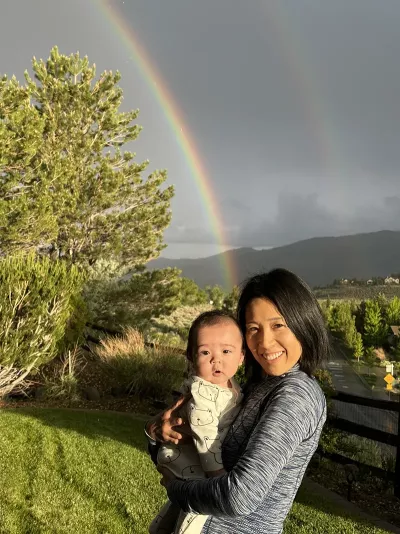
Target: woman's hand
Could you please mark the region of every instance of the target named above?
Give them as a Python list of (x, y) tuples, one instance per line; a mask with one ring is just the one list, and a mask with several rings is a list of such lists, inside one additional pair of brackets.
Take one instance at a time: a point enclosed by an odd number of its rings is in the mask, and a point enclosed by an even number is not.
[(157, 466), (157, 470), (162, 476), (162, 477), (159, 483), (165, 487), (169, 484), (168, 483), (176, 479), (176, 478), (168, 468)]
[[(179, 426), (184, 426), (186, 422), (174, 413), (179, 408), (180, 408), (189, 400), (190, 396), (182, 396), (174, 405), (162, 413), (146, 425), (146, 430), (152, 438), (162, 443), (173, 443), (177, 445), (182, 439), (184, 442), (190, 440), (190, 436), (186, 436), (184, 432), (181, 433), (174, 430), (174, 427)], [(183, 432), (184, 428), (181, 429)]]

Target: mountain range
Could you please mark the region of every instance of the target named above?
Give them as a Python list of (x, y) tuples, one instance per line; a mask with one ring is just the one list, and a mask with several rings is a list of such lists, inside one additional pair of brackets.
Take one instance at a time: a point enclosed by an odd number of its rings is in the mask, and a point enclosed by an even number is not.
[[(146, 266), (150, 269), (176, 267), (182, 271), (182, 275), (195, 281), (200, 287), (217, 284), (227, 289), (226, 273), (220, 266), (228, 263), (235, 266), (237, 284), (254, 274), (264, 272), (277, 267), (283, 267), (293, 271), (301, 277), (312, 287), (329, 285), (334, 279), (347, 278), (367, 279), (374, 276), (386, 276), (392, 273), (400, 272), (400, 231), (385, 231), (336, 237), (311, 238), (287, 245), (266, 250), (257, 250), (250, 248), (241, 248), (204, 258), (194, 259), (170, 259), (161, 257), (152, 261)], [(221, 257), (229, 254), (229, 258)]]

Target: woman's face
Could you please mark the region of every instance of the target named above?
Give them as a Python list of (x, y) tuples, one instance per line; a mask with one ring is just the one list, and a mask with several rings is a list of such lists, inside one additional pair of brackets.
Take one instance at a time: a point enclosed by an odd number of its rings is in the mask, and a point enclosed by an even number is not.
[(299, 361), (302, 351), (301, 344), (286, 324), (285, 320), (271, 301), (261, 298), (255, 298), (247, 305), (246, 312), (246, 340), (248, 347), (256, 360), (261, 366), (265, 373), (272, 376), (279, 376), (286, 373)]

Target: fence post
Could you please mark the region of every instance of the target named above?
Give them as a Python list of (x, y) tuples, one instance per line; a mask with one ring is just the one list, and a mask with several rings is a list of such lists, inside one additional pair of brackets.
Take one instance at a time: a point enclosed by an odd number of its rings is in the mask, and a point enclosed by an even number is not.
[(396, 456), (395, 475), (395, 479), (394, 492), (396, 497), (400, 498), (400, 410), (399, 408), (398, 415), (398, 426), (397, 433), (398, 437), (397, 448)]

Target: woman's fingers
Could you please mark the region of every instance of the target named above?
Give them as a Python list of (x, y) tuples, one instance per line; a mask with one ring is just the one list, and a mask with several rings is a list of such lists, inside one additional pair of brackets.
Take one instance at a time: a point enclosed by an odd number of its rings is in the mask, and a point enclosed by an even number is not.
[(190, 396), (183, 396), (176, 401), (173, 405), (157, 417), (148, 427), (148, 433), (154, 437), (157, 441), (167, 443), (169, 442), (177, 445), (183, 437), (181, 433), (174, 430), (174, 427), (178, 427), (185, 424), (183, 418), (173, 413), (176, 410), (189, 400)]
[(172, 416), (173, 412), (179, 408), (187, 401), (187, 397), (183, 396), (182, 396), (169, 408), (162, 414), (162, 419), (170, 419)]
[(170, 442), (172, 441), (173, 443), (178, 444), (179, 440), (183, 437), (182, 436), (179, 432), (177, 432), (173, 429), (173, 425), (169, 424), (171, 423), (166, 421), (162, 424), (161, 431), (161, 436), (163, 441)]

